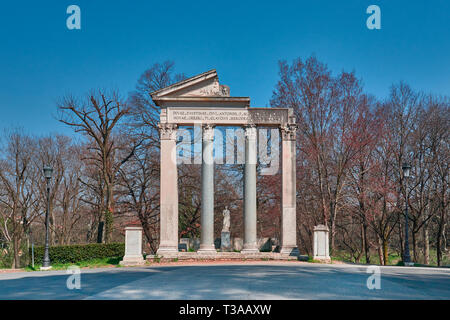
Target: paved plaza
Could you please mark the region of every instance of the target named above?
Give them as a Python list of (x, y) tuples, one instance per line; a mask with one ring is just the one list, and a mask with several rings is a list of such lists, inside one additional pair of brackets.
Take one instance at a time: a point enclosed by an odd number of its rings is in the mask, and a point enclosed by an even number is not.
[(249, 262), (245, 263), (218, 263), (210, 265), (193, 263), (189, 265), (153, 266), (118, 268), (81, 269), (81, 289), (68, 290), (66, 283), (69, 276), (66, 271), (24, 272), (0, 274), (0, 299), (198, 299), (203, 300), (226, 299), (450, 299), (450, 269), (390, 267), (381, 267), (381, 289), (369, 290), (366, 285), (369, 274), (366, 266), (354, 265), (329, 265), (294, 262)]

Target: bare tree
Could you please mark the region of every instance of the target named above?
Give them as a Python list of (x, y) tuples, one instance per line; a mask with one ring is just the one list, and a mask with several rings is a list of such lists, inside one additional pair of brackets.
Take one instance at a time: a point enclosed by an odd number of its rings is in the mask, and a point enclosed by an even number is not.
[(117, 150), (121, 147), (116, 142), (115, 135), (118, 128), (125, 116), (129, 113), (130, 109), (119, 97), (117, 93), (106, 94), (100, 91), (98, 94), (91, 93), (85, 100), (78, 100), (70, 96), (64, 97), (58, 105), (59, 114), (59, 118), (61, 122), (74, 128), (76, 132), (82, 133), (89, 141), (89, 151), (84, 159), (90, 162), (98, 171), (98, 185), (97, 190), (99, 197), (99, 207), (101, 211), (101, 219), (98, 230), (98, 234), (102, 234), (102, 227), (104, 222), (105, 228), (104, 241), (109, 243), (113, 227), (114, 199), (114, 189), (116, 182), (117, 173), (121, 166), (126, 162), (127, 158), (119, 159)]
[(131, 108), (131, 112), (133, 119), (132, 124), (135, 128), (135, 132), (143, 136), (149, 146), (159, 148), (159, 131), (158, 127), (160, 108), (154, 104), (150, 94), (155, 91), (159, 90), (186, 78), (184, 74), (175, 74), (175, 65), (173, 61), (164, 61), (166, 62), (153, 64), (149, 69), (145, 70), (138, 80), (134, 91), (130, 93), (128, 101)]
[(152, 253), (156, 252), (159, 240), (159, 196), (158, 187), (159, 183), (158, 158), (154, 156), (157, 153), (145, 144), (141, 144), (135, 150), (129, 160), (127, 166), (122, 167), (119, 172), (120, 176), (119, 182), (121, 189), (121, 193), (120, 202), (125, 213), (129, 212), (138, 216)]
[(20, 256), (22, 251), (21, 244), (31, 223), (41, 212), (36, 210), (38, 199), (36, 196), (37, 187), (35, 182), (43, 175), (33, 166), (32, 159), (35, 152), (32, 139), (16, 131), (5, 134), (4, 139), (3, 153), (4, 157), (0, 161), (0, 213), (1, 231), (7, 241), (12, 244), (12, 248), (14, 256), (12, 264), (12, 268), (20, 268)]

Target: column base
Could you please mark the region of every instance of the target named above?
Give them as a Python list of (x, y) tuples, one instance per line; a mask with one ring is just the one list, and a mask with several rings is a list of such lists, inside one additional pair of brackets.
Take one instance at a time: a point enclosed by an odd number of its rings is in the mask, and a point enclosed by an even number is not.
[(164, 256), (165, 255), (177, 255), (178, 253), (178, 247), (169, 246), (165, 246), (163, 247), (159, 247), (156, 253), (158, 255)]
[(289, 246), (282, 246), (280, 250), (280, 254), (292, 256), (299, 256), (299, 251), (297, 247)]
[(243, 249), (241, 252), (241, 253), (246, 254), (255, 254), (259, 253), (259, 250), (257, 249)]
[(127, 266), (143, 265), (147, 262), (143, 259), (143, 256), (124, 256), (122, 261), (119, 262), (120, 265)]
[(328, 256), (313, 256), (313, 260), (315, 260), (327, 263), (331, 263), (331, 258)]
[(200, 247), (198, 251), (196, 252), (199, 254), (216, 254), (217, 252), (215, 248), (214, 244), (209, 245), (201, 244), (200, 243)]
[(244, 244), (243, 249), (242, 248), (241, 253), (247, 254), (258, 253), (259, 253), (259, 250), (256, 244)]

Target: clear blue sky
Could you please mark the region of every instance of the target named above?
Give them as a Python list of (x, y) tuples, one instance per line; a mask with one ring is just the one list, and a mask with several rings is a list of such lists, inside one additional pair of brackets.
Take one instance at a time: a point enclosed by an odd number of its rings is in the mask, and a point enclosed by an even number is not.
[[(392, 83), (405, 80), (415, 88), (450, 96), (450, 1), (335, 0), (325, 1), (247, 1), (243, 0), (215, 1), (102, 1), (98, 0), (44, 1), (4, 1), (0, 7), (0, 129), (22, 127), (29, 133), (38, 135), (53, 132), (72, 133), (55, 119), (56, 112), (55, 101), (67, 92), (80, 95), (92, 88), (116, 88), (124, 95), (133, 89), (140, 74), (153, 63), (169, 59), (176, 62), (177, 70), (191, 76), (213, 68), (217, 69), (221, 82), (230, 86), (232, 95), (251, 97), (252, 106), (267, 106), (278, 77), (278, 60), (315, 55), (336, 73), (342, 70), (354, 70), (363, 80), (367, 91), (381, 98), (385, 98)], [(81, 9), (81, 30), (67, 30), (66, 25), (66, 7), (76, 3)], [(371, 3), (381, 7), (381, 30), (368, 30), (366, 26), (366, 9)]]

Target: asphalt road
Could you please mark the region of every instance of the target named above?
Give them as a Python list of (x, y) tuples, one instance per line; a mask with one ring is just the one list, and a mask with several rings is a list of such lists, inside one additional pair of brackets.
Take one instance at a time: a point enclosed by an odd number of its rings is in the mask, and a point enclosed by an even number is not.
[(394, 267), (380, 267), (380, 289), (367, 289), (367, 278), (373, 274), (367, 272), (367, 267), (354, 265), (325, 265), (301, 263), (259, 262), (260, 263), (174, 266), (157, 266), (99, 269), (82, 269), (80, 279), (81, 289), (68, 290), (66, 283), (70, 275), (63, 271), (4, 273), (0, 275), (0, 299), (183, 299), (254, 299), (258, 300), (269, 299), (443, 299), (450, 300), (450, 269)]

